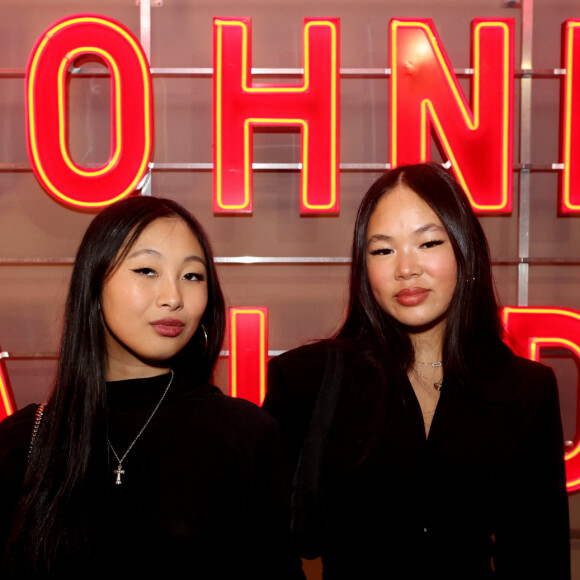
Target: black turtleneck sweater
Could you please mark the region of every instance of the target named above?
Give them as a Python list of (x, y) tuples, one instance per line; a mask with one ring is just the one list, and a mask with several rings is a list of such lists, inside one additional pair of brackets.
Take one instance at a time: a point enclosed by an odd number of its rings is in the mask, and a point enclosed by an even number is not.
[[(94, 516), (103, 535), (95, 557), (87, 563), (98, 576), (105, 574), (110, 578), (170, 578), (174, 577), (217, 578), (241, 577), (264, 578), (302, 578), (297, 562), (289, 554), (287, 546), (287, 504), (286, 481), (276, 422), (250, 402), (223, 395), (218, 388), (207, 384), (194, 384), (183, 377), (176, 376), (162, 404), (123, 462), (122, 485), (115, 485), (117, 462), (111, 451), (100, 475), (86, 491), (86, 500), (102, 506)], [(109, 438), (119, 457), (123, 455), (154, 409), (171, 378), (169, 374), (151, 378), (107, 383)], [(35, 407), (30, 405), (0, 423), (0, 541), (5, 541), (3, 528), (9, 520), (22, 484)]]

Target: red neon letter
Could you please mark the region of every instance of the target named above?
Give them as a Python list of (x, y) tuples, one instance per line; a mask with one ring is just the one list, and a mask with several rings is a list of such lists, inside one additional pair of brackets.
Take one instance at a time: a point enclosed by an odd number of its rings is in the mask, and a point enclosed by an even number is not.
[(391, 166), (428, 161), (430, 157), (431, 128), (435, 132), (447, 158), (476, 211), (509, 213), (512, 208), (513, 108), (514, 50), (513, 19), (484, 20), (475, 18), (472, 27), (472, 66), (474, 70), (471, 92), (473, 107), (470, 109), (431, 19), (392, 19), (391, 24), (391, 109), (390, 160)]
[(304, 79), (302, 84), (251, 84), (251, 22), (249, 18), (224, 19), (214, 18), (214, 137), (213, 160), (214, 199), (213, 208), (216, 213), (252, 213), (252, 131), (255, 126), (300, 127), (302, 147), (301, 190), (301, 213), (337, 213), (339, 209), (338, 189), (339, 127), (338, 105), (339, 101), (339, 19), (304, 19)]
[(230, 376), (230, 396), (240, 397), (251, 401), (258, 405), (262, 404), (266, 389), (266, 370), (268, 351), (268, 309), (264, 307), (245, 308), (239, 307), (229, 308)]
[(564, 214), (576, 213), (580, 212), (580, 140), (577, 134), (580, 121), (580, 20), (566, 20), (563, 26), (563, 53), (564, 61), (563, 66), (566, 70), (566, 75), (563, 81), (562, 98), (562, 127), (561, 160), (564, 166), (560, 181), (560, 198), (559, 211)]
[[(561, 308), (505, 307), (503, 311), (503, 323), (509, 335), (527, 355), (532, 360), (539, 360), (541, 347), (557, 347), (564, 348), (573, 353), (576, 358), (580, 361), (580, 312), (571, 309)], [(569, 492), (580, 490), (580, 435), (577, 423), (573, 449), (565, 454), (566, 464), (567, 488)], [(580, 394), (578, 395), (577, 416), (580, 419)]]
[[(56, 199), (72, 206), (84, 208), (98, 208), (109, 204), (132, 193), (146, 173), (152, 150), (153, 135), (151, 78), (147, 60), (139, 43), (129, 30), (119, 23), (102, 16), (77, 15), (57, 22), (40, 37), (29, 59), (26, 76), (26, 107), (28, 152), (35, 173), (42, 186)], [(70, 157), (67, 139), (67, 83), (70, 67), (78, 57), (89, 54), (98, 56), (109, 68), (111, 80), (111, 154), (106, 164), (98, 168), (79, 167)]]
[(15, 404), (12, 390), (10, 384), (4, 360), (0, 352), (0, 421), (13, 413), (15, 409)]

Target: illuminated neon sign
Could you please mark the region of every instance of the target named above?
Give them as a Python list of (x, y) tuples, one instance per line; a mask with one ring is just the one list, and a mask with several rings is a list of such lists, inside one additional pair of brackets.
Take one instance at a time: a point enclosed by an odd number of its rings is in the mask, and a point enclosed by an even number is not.
[[(41, 185), (56, 199), (75, 208), (98, 209), (133, 192), (146, 173), (151, 156), (153, 140), (152, 94), (149, 64), (138, 41), (122, 24), (100, 15), (73, 15), (54, 24), (39, 38), (30, 57), (26, 75), (26, 112), (28, 153), (34, 171)], [(474, 19), (472, 26), (472, 49), (471, 104), (464, 95), (431, 19), (392, 19), (390, 26), (390, 165), (430, 160), (431, 134), (435, 136), (476, 212), (509, 213), (512, 208), (514, 66), (514, 19)], [(301, 212), (308, 215), (339, 212), (339, 119), (340, 115), (339, 18), (305, 19), (303, 32), (304, 76), (299, 84), (259, 84), (251, 80), (251, 22), (249, 18), (214, 18), (213, 133), (213, 206), (216, 214), (252, 213), (252, 140), (255, 127), (274, 127), (278, 130), (298, 130), (301, 135)], [(82, 167), (72, 159), (67, 138), (68, 99), (66, 87), (74, 61), (86, 56), (97, 58), (108, 67), (111, 85), (111, 155), (101, 167)], [(562, 38), (565, 72), (562, 89), (560, 213), (580, 213), (580, 154), (574, 127), (579, 123), (580, 95), (577, 49), (580, 20), (566, 20)]]
[(11, 388), (7, 371), (3, 358), (0, 358), (0, 421), (13, 413), (16, 408), (13, 395), (13, 392)]
[(224, 19), (215, 17), (214, 25), (213, 170), (214, 191), (213, 208), (215, 213), (252, 213), (252, 139), (254, 127), (297, 127), (301, 134), (301, 213), (338, 213), (339, 207), (339, 19), (304, 19), (304, 76), (302, 84), (251, 84), (251, 20), (247, 18)]
[(561, 161), (564, 167), (560, 179), (560, 196), (559, 211), (563, 214), (578, 213), (580, 209), (580, 140), (577, 134), (580, 121), (580, 20), (567, 20), (563, 27), (563, 66), (566, 70), (566, 74), (563, 80), (561, 107), (562, 112), (561, 127)]
[[(571, 309), (550, 307), (505, 307), (502, 315), (504, 325), (509, 336), (531, 360), (539, 360), (541, 348), (546, 347), (557, 347), (566, 349), (572, 353), (576, 359), (580, 362), (580, 312)], [(565, 454), (566, 466), (567, 490), (571, 492), (580, 489), (580, 434), (577, 426), (572, 449)], [(580, 393), (577, 405), (577, 425), (580, 417)]]
[[(26, 100), (27, 142), (29, 157), (36, 176), (46, 191), (56, 199), (73, 207), (88, 209), (102, 207), (133, 193), (147, 171), (152, 152), (153, 134), (151, 78), (148, 62), (140, 44), (130, 31), (119, 23), (102, 16), (78, 15), (59, 21), (45, 31), (33, 49), (26, 71)], [(71, 157), (67, 137), (67, 83), (70, 77), (70, 69), (78, 58), (89, 55), (99, 58), (108, 68), (111, 81), (111, 150), (109, 160), (101, 168), (80, 167)]]
[(390, 88), (390, 161), (392, 166), (429, 161), (431, 157), (431, 130), (435, 132), (455, 175), (467, 194), (474, 209), (478, 212), (510, 213), (512, 206), (514, 42), (514, 19), (483, 20), (475, 19), (472, 25), (472, 107), (469, 106), (431, 19), (392, 19), (390, 26), (391, 83)]
[(258, 405), (262, 404), (266, 390), (266, 372), (268, 356), (268, 309), (264, 307), (231, 307), (229, 311), (229, 332), (230, 354), (229, 360), (230, 378), (230, 396), (240, 397), (251, 401)]

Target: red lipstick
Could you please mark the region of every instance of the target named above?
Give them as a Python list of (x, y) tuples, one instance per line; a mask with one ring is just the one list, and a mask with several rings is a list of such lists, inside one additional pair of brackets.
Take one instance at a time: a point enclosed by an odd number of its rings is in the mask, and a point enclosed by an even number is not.
[(160, 335), (166, 337), (174, 337), (179, 336), (182, 332), (185, 326), (183, 322), (177, 319), (168, 318), (164, 318), (150, 323), (153, 329)]
[(420, 287), (404, 288), (394, 296), (398, 303), (404, 306), (414, 306), (419, 304), (423, 302), (428, 296), (429, 290)]

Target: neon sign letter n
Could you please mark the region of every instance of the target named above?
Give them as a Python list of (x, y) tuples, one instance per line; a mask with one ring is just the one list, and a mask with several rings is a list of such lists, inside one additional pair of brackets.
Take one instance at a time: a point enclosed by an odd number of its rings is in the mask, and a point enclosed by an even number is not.
[(302, 84), (257, 84), (251, 82), (251, 18), (214, 18), (214, 68), (213, 173), (214, 189), (213, 208), (215, 213), (251, 213), (253, 208), (252, 199), (252, 144), (253, 128), (261, 126), (298, 127), (301, 133), (301, 213), (336, 213), (339, 209), (338, 187), (339, 133), (339, 55), (339, 19), (304, 19), (304, 75)]
[(391, 87), (390, 104), (391, 109), (390, 158), (391, 166), (428, 161), (430, 157), (431, 129), (436, 133), (444, 155), (451, 163), (454, 172), (477, 212), (509, 213), (512, 208), (514, 29), (513, 19), (474, 20), (472, 24), (472, 60), (471, 109), (469, 106), (431, 19), (393, 19), (390, 24)]

